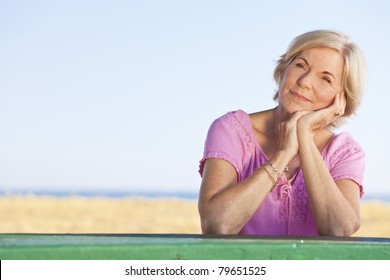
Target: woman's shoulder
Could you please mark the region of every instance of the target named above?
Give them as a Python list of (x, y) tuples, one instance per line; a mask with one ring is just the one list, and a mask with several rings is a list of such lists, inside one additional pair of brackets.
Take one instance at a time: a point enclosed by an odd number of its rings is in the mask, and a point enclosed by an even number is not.
[(358, 142), (354, 139), (352, 135), (347, 132), (343, 132), (338, 134), (335, 133), (332, 138), (328, 144), (326, 148), (326, 153), (331, 161), (335, 161), (347, 156), (350, 156), (355, 154), (359, 154), (364, 156), (364, 151)]
[(224, 127), (228, 129), (232, 129), (237, 130), (242, 133), (250, 133), (251, 129), (251, 121), (248, 113), (244, 112), (246, 111), (239, 109), (234, 111), (230, 111), (214, 120), (212, 124), (212, 128)]
[(249, 114), (245, 112), (245, 111), (241, 109), (236, 109), (238, 110), (230, 111), (221, 116), (217, 118), (214, 122), (223, 122), (234, 123), (238, 121), (245, 123), (250, 119)]
[(223, 145), (228, 145), (228, 143), (242, 143), (244, 147), (248, 150), (252, 151), (255, 146), (255, 142), (252, 131), (252, 127), (250, 118), (247, 112), (240, 109), (235, 111), (231, 111), (225, 114), (214, 120), (209, 130), (208, 135), (208, 140), (219, 140), (223, 139)]
[(230, 111), (216, 119), (214, 122), (221, 122), (236, 123), (237, 121), (243, 124), (244, 126), (249, 127), (253, 124), (251, 123), (257, 122), (257, 120), (265, 118), (264, 117), (265, 113), (269, 112), (267, 111), (263, 111), (251, 113), (247, 113), (247, 112), (241, 109), (238, 109), (234, 111)]
[(353, 136), (347, 132), (344, 132), (340, 133), (334, 133), (334, 134), (330, 142), (331, 146), (334, 148), (336, 148), (346, 146), (351, 146), (360, 147), (359, 143), (355, 140)]

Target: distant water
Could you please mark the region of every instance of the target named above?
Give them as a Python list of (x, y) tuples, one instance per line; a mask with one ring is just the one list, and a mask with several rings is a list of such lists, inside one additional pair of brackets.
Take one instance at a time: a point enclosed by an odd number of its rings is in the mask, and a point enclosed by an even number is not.
[(168, 198), (191, 199), (196, 200), (198, 197), (198, 193), (186, 192), (167, 192), (145, 191), (129, 191), (93, 190), (82, 190), (78, 191), (74, 190), (35, 190), (4, 190), (0, 189), (0, 196), (9, 195), (27, 195), (46, 196), (63, 197), (70, 196), (93, 197), (102, 197), (115, 198), (134, 197), (157, 198)]
[(365, 193), (362, 199), (364, 201), (379, 201), (390, 202), (390, 194), (386, 193), (387, 194), (373, 194)]
[[(74, 190), (30, 190), (4, 190), (0, 189), (0, 196), (7, 195), (29, 195), (46, 196), (63, 197), (70, 196), (93, 197), (102, 197), (115, 198), (134, 197), (157, 198), (174, 198), (194, 200), (198, 199), (198, 193), (192, 192), (177, 192), (141, 191), (131, 191), (93, 190), (82, 190), (78, 191)], [(362, 199), (364, 201), (379, 201), (390, 202), (390, 194), (375, 194), (365, 193)]]

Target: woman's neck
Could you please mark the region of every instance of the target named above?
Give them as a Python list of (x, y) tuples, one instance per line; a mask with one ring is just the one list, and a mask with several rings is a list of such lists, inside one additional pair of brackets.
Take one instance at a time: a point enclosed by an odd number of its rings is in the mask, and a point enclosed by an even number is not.
[(279, 105), (280, 106), (275, 107), (274, 110), (274, 126), (276, 126), (281, 123), (287, 121), (291, 118), (293, 114), (288, 112), (285, 110)]

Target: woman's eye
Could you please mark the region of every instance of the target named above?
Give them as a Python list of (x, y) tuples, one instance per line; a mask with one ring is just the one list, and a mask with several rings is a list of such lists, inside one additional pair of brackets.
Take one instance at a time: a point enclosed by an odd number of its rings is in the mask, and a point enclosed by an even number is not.
[(327, 77), (323, 77), (323, 80), (328, 83), (331, 84), (331, 80)]
[(299, 68), (304, 68), (304, 65), (301, 63), (296, 63), (296, 66)]

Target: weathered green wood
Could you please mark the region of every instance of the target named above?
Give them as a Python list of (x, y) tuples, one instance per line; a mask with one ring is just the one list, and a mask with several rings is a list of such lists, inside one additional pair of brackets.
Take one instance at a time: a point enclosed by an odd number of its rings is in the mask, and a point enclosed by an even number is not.
[(236, 259), (265, 259), (275, 259), (279, 260), (290, 259), (325, 259), (329, 260), (350, 259), (390, 259), (390, 239), (384, 238), (326, 238), (316, 237), (312, 238), (304, 237), (226, 236), (186, 235), (154, 235), (140, 234), (116, 235), (88, 234), (84, 235), (64, 234), (0, 234), (0, 259), (23, 259), (27, 260), (34, 259), (47, 260), (52, 259), (61, 260), (94, 259), (92, 260), (105, 259), (118, 260), (122, 259), (153, 260), (187, 259), (200, 260), (217, 259), (221, 260)]

